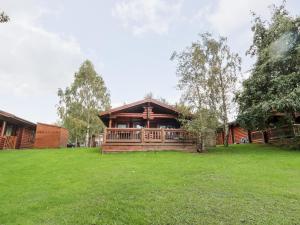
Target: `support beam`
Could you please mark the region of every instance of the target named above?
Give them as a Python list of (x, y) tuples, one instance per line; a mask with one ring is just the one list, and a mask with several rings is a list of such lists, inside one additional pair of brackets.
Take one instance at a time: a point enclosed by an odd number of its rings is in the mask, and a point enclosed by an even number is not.
[(112, 119), (110, 117), (109, 122), (109, 128), (113, 127), (112, 126)]
[(3, 121), (1, 132), (1, 136), (4, 136), (6, 127), (6, 121)]

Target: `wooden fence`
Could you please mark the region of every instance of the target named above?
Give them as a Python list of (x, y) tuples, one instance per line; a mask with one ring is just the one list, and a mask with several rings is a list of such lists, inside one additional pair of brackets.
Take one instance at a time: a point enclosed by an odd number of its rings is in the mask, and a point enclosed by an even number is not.
[(170, 129), (148, 128), (141, 128), (143, 129), (135, 128), (106, 128), (104, 135), (104, 143), (195, 143), (195, 137), (188, 132), (182, 129)]
[(17, 138), (16, 136), (1, 136), (0, 139), (0, 149), (14, 149), (16, 148), (16, 144)]

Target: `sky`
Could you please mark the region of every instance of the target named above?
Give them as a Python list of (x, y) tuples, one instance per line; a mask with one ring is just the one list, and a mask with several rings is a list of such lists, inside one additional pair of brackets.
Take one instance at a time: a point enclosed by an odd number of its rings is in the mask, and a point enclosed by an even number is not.
[[(251, 44), (252, 37), (251, 26), (251, 10), (266, 19), (270, 17), (269, 5), (283, 2), (278, 0), (126, 0), (87, 0), (83, 1), (65, 0), (0, 0), (0, 11), (5, 11), (10, 17), (10, 23), (0, 24), (0, 109), (34, 122), (55, 123), (58, 119), (56, 108), (58, 101), (57, 92), (58, 88), (66, 88), (72, 81), (75, 73), (86, 58), (92, 61), (98, 74), (102, 76), (110, 92), (113, 107), (141, 99), (151, 91), (155, 96), (164, 98), (171, 103), (179, 101), (181, 93), (177, 88), (176, 63), (169, 59), (174, 51), (179, 52), (199, 38), (199, 33), (210, 32), (216, 37), (220, 35), (226, 36), (232, 51), (238, 53), (242, 58), (242, 69), (243, 79), (247, 77), (255, 59), (244, 54)], [(288, 0), (286, 6), (292, 15), (299, 15), (300, 0)]]

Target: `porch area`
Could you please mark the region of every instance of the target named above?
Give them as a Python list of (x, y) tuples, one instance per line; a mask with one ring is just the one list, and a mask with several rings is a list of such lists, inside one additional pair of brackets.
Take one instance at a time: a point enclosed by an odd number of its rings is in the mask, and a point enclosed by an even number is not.
[(265, 131), (257, 131), (251, 132), (251, 137), (252, 143), (275, 143), (283, 139), (287, 139), (285, 140), (291, 139), (296, 137), (300, 137), (300, 124), (294, 124), (290, 126), (284, 126), (275, 128), (271, 128)]
[(35, 124), (18, 117), (14, 115), (0, 110), (0, 150), (5, 149), (12, 149), (29, 148), (33, 147), (34, 140), (35, 134), (35, 129), (36, 125)]
[(14, 149), (16, 148), (17, 140), (17, 136), (0, 136), (0, 150), (3, 149)]
[(154, 128), (106, 128), (104, 134), (104, 138), (102, 148), (102, 152), (110, 152), (133, 151), (147, 151), (154, 150), (152, 151), (166, 150), (189, 151), (196, 151), (196, 139), (192, 134), (188, 132), (183, 129), (176, 129)]

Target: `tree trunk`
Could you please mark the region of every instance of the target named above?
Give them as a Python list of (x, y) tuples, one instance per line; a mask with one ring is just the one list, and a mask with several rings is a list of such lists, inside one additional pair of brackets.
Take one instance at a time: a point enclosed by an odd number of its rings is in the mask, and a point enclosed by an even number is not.
[(229, 137), (229, 129), (227, 121), (225, 125), (224, 123), (224, 146), (227, 147), (228, 147)]
[(85, 143), (86, 147), (89, 147), (89, 129), (88, 127), (86, 134), (86, 145)]
[(202, 153), (205, 149), (204, 139), (202, 134), (200, 134), (198, 138), (197, 148), (197, 152)]

